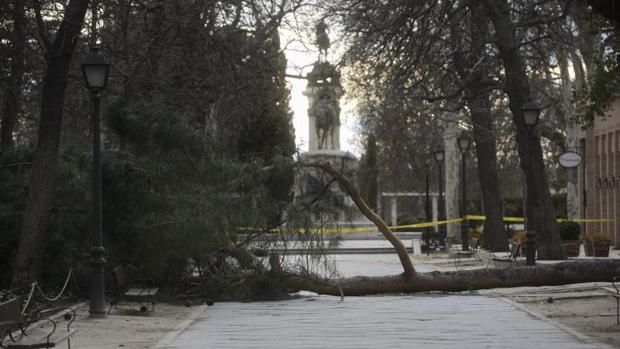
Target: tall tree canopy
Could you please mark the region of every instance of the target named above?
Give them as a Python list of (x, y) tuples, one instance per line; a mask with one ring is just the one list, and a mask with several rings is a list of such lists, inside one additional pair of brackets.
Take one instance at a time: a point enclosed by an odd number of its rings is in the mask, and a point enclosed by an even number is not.
[[(40, 277), (53, 277), (71, 265), (85, 268), (89, 222), (90, 141), (89, 100), (78, 65), (90, 45), (98, 45), (113, 66), (103, 104), (104, 144), (104, 230), (110, 264), (133, 263), (159, 278), (178, 278), (185, 272), (188, 259), (201, 266), (213, 263), (213, 253), (224, 248), (231, 254), (239, 242), (235, 234), (238, 227), (267, 227), (280, 223), (285, 205), (292, 200), (293, 170), (289, 163), (295, 150), (288, 91), (285, 80), (286, 61), (280, 47), (279, 33), (283, 17), (300, 7), (304, 1), (161, 1), (82, 0), (34, 2), (14, 1), (2, 5), (1, 44), (12, 48), (2, 53), (0, 70), (10, 83), (3, 85), (2, 150), (2, 211), (0, 225), (8, 238), (1, 244), (3, 269), (14, 266), (13, 285), (18, 287)], [(2, 283), (6, 286), (9, 276), (3, 275)], [(34, 144), (38, 150), (30, 156)]]

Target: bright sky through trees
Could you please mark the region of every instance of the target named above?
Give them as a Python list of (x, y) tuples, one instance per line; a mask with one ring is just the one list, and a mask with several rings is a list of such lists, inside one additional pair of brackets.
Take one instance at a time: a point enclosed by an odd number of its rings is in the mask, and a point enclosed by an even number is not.
[[(312, 69), (312, 65), (316, 60), (319, 52), (313, 42), (314, 38), (304, 38), (305, 42), (302, 43), (297, 35), (290, 30), (283, 29), (280, 33), (281, 37), (281, 44), (287, 59), (287, 73), (291, 75), (305, 75)], [(291, 89), (291, 97), (290, 106), (293, 112), (293, 125), (295, 130), (296, 144), (301, 152), (308, 150), (308, 115), (307, 111), (308, 107), (307, 98), (302, 94), (308, 81), (301, 79), (289, 78), (287, 80)], [(347, 100), (346, 90), (345, 95), (341, 100), (341, 107), (342, 109), (340, 117), (341, 126), (340, 133), (342, 150), (351, 152), (358, 156), (360, 155), (360, 149), (357, 143), (356, 131), (357, 125), (355, 114), (355, 107), (352, 101)], [(328, 58), (329, 62), (336, 63), (338, 59), (337, 54), (330, 52)], [(334, 34), (332, 34), (330, 39), (334, 40)]]

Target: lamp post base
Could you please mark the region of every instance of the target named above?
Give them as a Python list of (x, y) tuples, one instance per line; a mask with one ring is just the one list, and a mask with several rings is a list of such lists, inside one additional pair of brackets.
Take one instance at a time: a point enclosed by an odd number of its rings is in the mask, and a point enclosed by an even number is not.
[(105, 249), (100, 246), (91, 248), (91, 256), (90, 260), (91, 272), (91, 285), (90, 294), (89, 317), (94, 318), (101, 318), (106, 316), (105, 305), (105, 292), (104, 269), (106, 262), (104, 257)]
[(468, 222), (464, 220), (461, 224), (461, 237), (462, 251), (469, 251), (469, 246), (468, 227)]
[(535, 266), (536, 264), (536, 235), (535, 231), (527, 231), (526, 234), (526, 265), (529, 266)]

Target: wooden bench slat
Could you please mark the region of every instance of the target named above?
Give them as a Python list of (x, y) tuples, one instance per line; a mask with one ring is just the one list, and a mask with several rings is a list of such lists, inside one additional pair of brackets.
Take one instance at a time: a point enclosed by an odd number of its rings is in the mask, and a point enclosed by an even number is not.
[(158, 292), (158, 288), (130, 288), (125, 292), (125, 296), (153, 296)]

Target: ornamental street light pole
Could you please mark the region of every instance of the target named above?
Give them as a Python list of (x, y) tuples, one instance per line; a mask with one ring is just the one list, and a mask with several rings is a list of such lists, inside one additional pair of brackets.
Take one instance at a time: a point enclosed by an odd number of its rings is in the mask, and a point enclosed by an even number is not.
[(102, 186), (101, 163), (100, 134), (100, 102), (102, 90), (106, 89), (110, 66), (97, 47), (93, 47), (82, 64), (82, 71), (92, 102), (92, 125), (93, 147), (93, 229), (91, 237), (91, 245), (89, 263), (91, 267), (91, 280), (89, 317), (105, 317), (105, 309), (104, 305), (105, 291), (104, 275), (105, 265), (105, 250), (103, 246), (102, 213)]
[[(433, 154), (435, 159), (438, 165), (438, 196), (438, 221), (442, 221), (446, 219), (445, 216), (445, 210), (443, 194), (443, 171), (442, 167), (445, 156), (445, 151), (441, 148), (437, 148)], [(446, 233), (446, 226), (443, 224), (439, 224), (438, 229), (439, 237), (442, 245), (445, 245)]]
[(462, 251), (469, 251), (468, 230), (468, 221), (464, 218), (467, 214), (467, 192), (466, 161), (466, 156), (470, 146), (471, 141), (466, 131), (464, 129), (457, 140), (457, 144), (462, 155), (461, 182), (461, 206), (460, 204), (461, 217), (463, 220), (461, 224), (461, 229)]
[[(531, 266), (536, 264), (535, 260), (536, 252), (536, 233), (532, 224), (532, 220), (534, 213), (534, 207), (537, 194), (534, 189), (534, 186), (527, 185), (526, 218), (526, 265)], [(532, 173), (533, 159), (532, 151), (534, 147), (535, 138), (534, 135), (534, 129), (539, 120), (540, 114), (540, 109), (530, 98), (522, 107), (524, 122), (527, 132), (527, 139), (526, 143), (527, 149), (527, 162), (530, 169), (530, 173)]]

